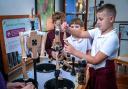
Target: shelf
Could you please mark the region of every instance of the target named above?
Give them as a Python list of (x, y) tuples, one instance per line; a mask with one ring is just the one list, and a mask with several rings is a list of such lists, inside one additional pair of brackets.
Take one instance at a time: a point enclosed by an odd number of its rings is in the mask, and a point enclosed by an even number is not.
[(70, 13), (66, 13), (66, 15), (85, 15), (87, 13), (76, 12), (72, 12)]

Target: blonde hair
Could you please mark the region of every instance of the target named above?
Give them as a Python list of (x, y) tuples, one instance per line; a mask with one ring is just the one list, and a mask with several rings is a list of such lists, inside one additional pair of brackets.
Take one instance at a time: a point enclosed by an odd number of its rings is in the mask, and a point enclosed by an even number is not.
[(107, 11), (109, 15), (116, 17), (116, 10), (115, 5), (111, 4), (104, 4), (104, 5), (100, 7), (97, 9), (97, 13), (100, 12), (104, 11), (105, 9)]

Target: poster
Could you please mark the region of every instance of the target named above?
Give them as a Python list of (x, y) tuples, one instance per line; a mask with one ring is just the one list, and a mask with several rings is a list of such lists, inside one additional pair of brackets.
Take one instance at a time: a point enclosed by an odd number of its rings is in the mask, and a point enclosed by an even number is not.
[[(5, 46), (8, 62), (9, 68), (12, 68), (21, 62), (21, 51), (22, 53), (21, 48), (19, 34), (19, 32), (23, 32), (29, 30), (31, 30), (31, 26), (30, 19), (28, 18), (18, 18), (16, 19), (3, 19), (2, 21), (2, 25), (4, 37)], [(38, 28), (38, 26), (35, 27)], [(36, 22), (37, 24), (37, 21)]]
[(46, 24), (47, 18), (51, 16), (54, 12), (54, 0), (37, 0), (37, 9), (38, 9), (37, 13), (40, 15), (41, 19), (41, 23), (42, 31), (46, 31)]
[(31, 30), (31, 28), (30, 19), (28, 18), (22, 18), (18, 19), (4, 19), (2, 22), (4, 37), (6, 49), (6, 53), (10, 53), (13, 52), (18, 51), (18, 53), (21, 53), (21, 49), (19, 36), (19, 32), (24, 32), (26, 30)]

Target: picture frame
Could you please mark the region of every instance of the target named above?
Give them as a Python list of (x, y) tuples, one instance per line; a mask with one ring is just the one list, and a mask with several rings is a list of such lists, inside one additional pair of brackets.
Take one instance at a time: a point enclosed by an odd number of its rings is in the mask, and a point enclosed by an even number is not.
[[(2, 57), (4, 65), (4, 69), (6, 73), (7, 71), (7, 73), (12, 70), (16, 68), (18, 64), (19, 65), (21, 62), (21, 54), (22, 54), (20, 41), (19, 34), (21, 32), (22, 32), (26, 31), (31, 30), (31, 17), (30, 19), (29, 15), (9, 15), (5, 16), (0, 16), (0, 43), (2, 44), (0, 44), (3, 56)], [(41, 26), (40, 25), (40, 20), (38, 16), (35, 17), (35, 22), (34, 24), (35, 30), (40, 30)]]
[[(0, 44), (2, 52), (2, 60), (4, 65), (3, 66), (4, 71), (6, 75), (10, 74), (12, 72), (10, 71), (16, 70), (20, 65), (20, 61), (18, 60), (21, 60), (19, 47), (20, 46), (18, 40), (18, 34), (16, 33), (21, 32), (28, 28), (28, 26), (27, 28), (29, 21), (28, 23), (29, 15), (8, 15), (6, 16), (0, 16), (0, 42), (2, 44)], [(7, 57), (10, 55), (12, 57)], [(8, 48), (9, 47), (11, 48)], [(14, 48), (16, 49), (13, 49)]]
[(128, 40), (128, 23), (124, 23), (126, 24), (119, 24), (119, 28), (120, 40)]
[(36, 7), (37, 7), (36, 12), (37, 15), (39, 15), (41, 22), (41, 31), (46, 31), (46, 22), (49, 17), (52, 16), (52, 15), (55, 11), (55, 0), (37, 0)]

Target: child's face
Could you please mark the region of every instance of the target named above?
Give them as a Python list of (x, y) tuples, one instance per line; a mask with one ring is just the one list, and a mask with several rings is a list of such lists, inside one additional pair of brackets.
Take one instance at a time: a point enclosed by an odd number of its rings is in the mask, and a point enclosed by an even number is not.
[(100, 12), (97, 13), (97, 25), (102, 32), (104, 32), (111, 28), (113, 24), (114, 20), (113, 22), (114, 18), (115, 17), (110, 16), (105, 9), (104, 11)]
[(51, 17), (47, 19), (46, 26), (47, 31), (55, 29), (54, 28), (54, 26), (52, 18)]
[(76, 30), (80, 29), (80, 25), (78, 24), (71, 24), (71, 26), (70, 27)]

